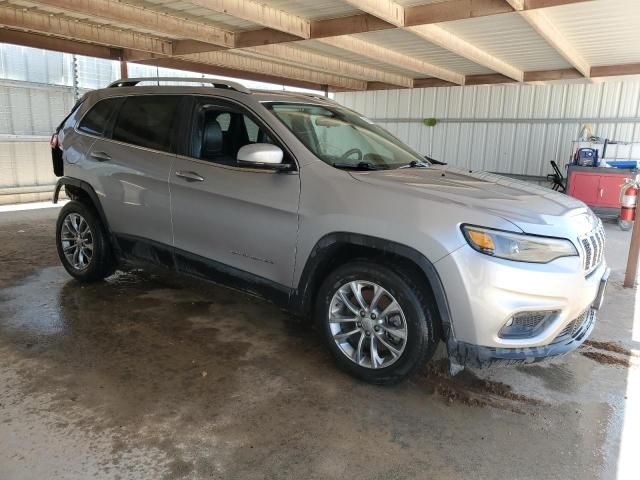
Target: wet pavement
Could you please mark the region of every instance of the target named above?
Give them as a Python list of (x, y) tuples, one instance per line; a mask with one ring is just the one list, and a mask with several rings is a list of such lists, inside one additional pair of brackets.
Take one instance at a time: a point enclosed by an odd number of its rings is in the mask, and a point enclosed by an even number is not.
[(271, 304), (219, 287), (172, 274), (138, 271), (119, 273), (104, 283), (84, 286), (72, 280), (58, 264), (53, 239), (56, 209), (0, 214), (0, 479), (66, 478), (151, 479), (286, 479), (532, 478), (640, 478), (636, 456), (638, 432), (640, 332), (632, 333), (637, 292), (621, 288), (629, 233), (608, 224), (608, 260), (614, 269), (611, 286), (590, 344), (572, 354), (540, 365), (465, 372), (451, 379), (441, 361), (434, 362), (409, 381), (393, 387), (376, 387), (358, 382), (336, 370), (316, 335)]

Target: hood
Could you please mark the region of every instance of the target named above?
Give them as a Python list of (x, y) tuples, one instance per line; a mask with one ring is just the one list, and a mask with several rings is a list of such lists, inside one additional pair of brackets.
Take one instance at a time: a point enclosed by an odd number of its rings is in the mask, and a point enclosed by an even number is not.
[[(432, 166), (428, 168), (413, 168), (366, 172), (352, 172), (352, 176), (358, 180), (384, 187), (404, 190), (421, 198), (437, 202), (455, 203), (468, 209), (480, 210), (500, 217), (514, 224), (524, 231), (531, 233), (550, 234), (545, 227), (565, 223), (568, 217), (584, 216), (589, 212), (587, 207), (580, 201), (568, 196), (543, 187), (499, 175), (483, 172), (475, 172), (444, 166)], [(469, 215), (469, 223), (473, 223), (473, 216)], [(584, 223), (585, 219), (575, 220)]]

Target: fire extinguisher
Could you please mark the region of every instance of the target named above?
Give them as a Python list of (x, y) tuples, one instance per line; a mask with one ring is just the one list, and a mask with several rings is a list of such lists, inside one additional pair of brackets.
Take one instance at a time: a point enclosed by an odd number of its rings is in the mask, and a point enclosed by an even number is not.
[(631, 178), (625, 179), (625, 183), (621, 186), (620, 197), (621, 208), (618, 223), (622, 230), (629, 230), (632, 228), (636, 213), (635, 211), (637, 198), (640, 187), (640, 175), (632, 179)]

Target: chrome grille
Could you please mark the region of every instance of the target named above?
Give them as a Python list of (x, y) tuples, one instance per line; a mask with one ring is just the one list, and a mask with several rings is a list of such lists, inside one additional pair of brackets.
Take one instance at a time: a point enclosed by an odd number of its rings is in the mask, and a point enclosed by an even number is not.
[(602, 261), (604, 252), (605, 240), (605, 236), (604, 229), (601, 222), (599, 221), (595, 229), (586, 235), (580, 238), (580, 243), (583, 249), (583, 267), (586, 274), (590, 273), (598, 267)]

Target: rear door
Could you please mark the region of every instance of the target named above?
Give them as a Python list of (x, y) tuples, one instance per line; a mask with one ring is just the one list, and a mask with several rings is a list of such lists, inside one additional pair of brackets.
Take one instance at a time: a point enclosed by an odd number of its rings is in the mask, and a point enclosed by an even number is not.
[[(220, 270), (232, 275), (252, 274), (248, 278), (259, 282), (263, 279), (281, 286), (291, 287), (297, 238), (300, 179), (297, 171), (285, 173), (237, 166), (236, 157), (239, 148), (250, 143), (277, 143), (265, 124), (253, 114), (235, 103), (209, 97), (196, 97), (193, 107), (191, 137), (184, 155), (178, 155), (171, 173), (172, 215), (175, 246), (177, 250), (178, 268), (210, 277)], [(295, 162), (284, 148), (286, 161)], [(198, 273), (194, 268), (205, 269)]]
[(104, 137), (95, 141), (87, 156), (88, 169), (93, 169), (99, 196), (112, 231), (117, 234), (124, 245), (136, 250), (134, 256), (155, 260), (154, 253), (143, 245), (149, 243), (170, 246), (172, 242), (169, 189), (168, 179), (175, 156), (175, 147), (181, 96), (173, 95), (141, 95), (124, 98)]

